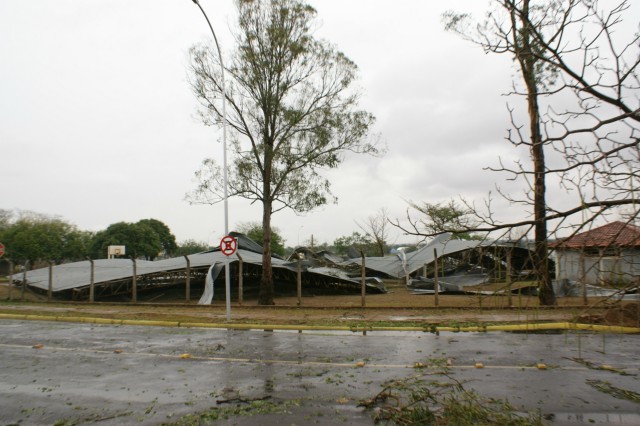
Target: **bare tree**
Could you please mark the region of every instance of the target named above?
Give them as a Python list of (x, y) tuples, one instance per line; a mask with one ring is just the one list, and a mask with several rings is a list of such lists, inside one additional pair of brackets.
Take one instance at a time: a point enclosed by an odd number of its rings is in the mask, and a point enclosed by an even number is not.
[[(487, 52), (513, 55), (523, 82), (514, 82), (513, 94), (525, 97), (529, 125), (520, 124), (514, 107), (509, 107), (512, 126), (506, 139), (516, 147), (528, 147), (532, 164), (517, 163), (508, 165), (501, 161), (499, 166), (488, 169), (509, 174), (511, 180), (523, 179), (526, 190), (522, 198), (498, 190), (510, 203), (528, 206), (528, 218), (518, 221), (504, 221), (491, 209), (491, 199), (485, 200), (485, 208), (479, 209), (467, 202), (480, 224), (467, 230), (485, 232), (506, 231), (516, 227), (529, 227), (534, 231), (535, 248), (533, 254), (538, 280), (540, 303), (548, 305), (555, 303), (548, 262), (547, 238), (569, 229), (575, 233), (619, 207), (625, 206), (627, 214), (634, 219), (638, 216), (636, 189), (639, 185), (640, 155), (639, 142), (640, 120), (639, 35), (622, 30), (623, 19), (630, 9), (629, 1), (623, 1), (604, 9), (597, 0), (495, 0), (485, 20), (473, 26), (469, 15), (450, 13), (445, 14), (446, 28), (481, 46)], [(563, 208), (554, 207), (546, 198), (547, 183), (550, 179), (567, 193), (563, 200), (553, 200)], [(416, 227), (415, 220), (407, 231), (420, 235), (431, 235)], [(552, 153), (553, 163), (547, 160)]]
[[(376, 145), (368, 140), (368, 131), (374, 120), (371, 114), (357, 109), (360, 95), (351, 88), (357, 73), (356, 65), (327, 42), (314, 38), (312, 31), (316, 10), (298, 0), (237, 0), (239, 21), (236, 35), (237, 49), (224, 71), (231, 77), (225, 92), (230, 111), (227, 119), (234, 141), (234, 161), (229, 170), (230, 196), (238, 196), (261, 202), (263, 209), (263, 268), (258, 303), (265, 305), (273, 304), (273, 280), (271, 268), (271, 214), (288, 207), (297, 212), (306, 212), (335, 199), (330, 192), (330, 182), (318, 173), (318, 169), (339, 167), (345, 152), (377, 153)], [(202, 106), (201, 117), (206, 124), (221, 126), (223, 118), (220, 99), (223, 95), (218, 55), (209, 48), (200, 46), (191, 49), (192, 88)], [(222, 174), (214, 159), (207, 159), (198, 173), (199, 185), (189, 198), (192, 203), (215, 203), (221, 201)]]
[(388, 238), (390, 221), (388, 211), (386, 208), (380, 208), (376, 215), (369, 216), (363, 224), (356, 222), (358, 226), (374, 243), (380, 256), (384, 256)]

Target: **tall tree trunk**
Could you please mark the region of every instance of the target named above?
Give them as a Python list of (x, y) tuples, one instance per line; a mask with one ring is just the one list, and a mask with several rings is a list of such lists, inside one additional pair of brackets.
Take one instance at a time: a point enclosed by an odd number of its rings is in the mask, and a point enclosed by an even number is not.
[(516, 50), (522, 73), (527, 89), (527, 100), (530, 125), (531, 151), (534, 173), (534, 222), (535, 220), (533, 263), (538, 281), (538, 290), (540, 305), (555, 305), (556, 301), (550, 277), (548, 253), (546, 213), (546, 180), (544, 147), (542, 135), (540, 128), (540, 120), (538, 98), (538, 77), (536, 67), (536, 59), (533, 55), (529, 30), (529, 0), (524, 0), (521, 19), (522, 26), (521, 39), (521, 48)]
[(272, 260), (271, 241), (272, 236), (271, 230), (272, 198), (271, 192), (272, 152), (272, 146), (267, 142), (264, 157), (263, 184), (263, 218), (262, 222), (263, 230), (263, 239), (262, 244), (263, 248), (262, 263), (262, 274), (259, 291), (258, 300), (258, 305), (274, 305), (274, 289), (271, 258)]
[(538, 289), (539, 301), (541, 305), (555, 305), (556, 301), (550, 277), (548, 251), (547, 234), (546, 207), (546, 183), (544, 149), (540, 132), (537, 93), (535, 95), (529, 94), (528, 99), (528, 105), (531, 122), (532, 145), (531, 150), (534, 166), (534, 218), (535, 224), (534, 239), (535, 243), (534, 247), (533, 262), (538, 280)]
[(263, 213), (263, 239), (262, 243), (263, 247), (262, 263), (263, 265), (259, 291), (258, 304), (261, 305), (274, 305), (274, 293), (272, 269), (272, 265), (271, 260), (272, 256), (271, 245), (271, 202), (265, 201)]

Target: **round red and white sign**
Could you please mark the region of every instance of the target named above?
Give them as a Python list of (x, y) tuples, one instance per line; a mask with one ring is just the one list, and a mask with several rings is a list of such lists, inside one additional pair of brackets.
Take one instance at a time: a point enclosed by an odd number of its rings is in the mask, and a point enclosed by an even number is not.
[(237, 248), (237, 241), (234, 237), (230, 236), (226, 236), (224, 237), (223, 237), (220, 243), (220, 249), (223, 254), (227, 256), (231, 256), (232, 255), (236, 252)]

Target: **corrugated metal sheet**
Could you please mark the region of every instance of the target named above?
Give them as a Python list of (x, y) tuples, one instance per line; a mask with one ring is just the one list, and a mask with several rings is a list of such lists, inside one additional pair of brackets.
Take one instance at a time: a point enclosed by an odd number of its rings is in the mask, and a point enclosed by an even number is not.
[[(67, 264), (57, 265), (52, 268), (52, 292), (59, 292), (89, 286), (91, 282), (91, 268), (89, 260)], [(124, 280), (130, 280), (133, 275), (133, 261), (126, 259), (100, 259), (94, 261), (94, 281), (95, 285)], [(187, 262), (184, 256), (156, 261), (136, 260), (136, 276), (141, 279), (146, 275), (152, 275), (182, 271), (186, 270)], [(344, 271), (333, 268), (315, 268), (303, 266), (304, 273), (322, 277), (328, 281), (350, 284), (358, 287), (361, 280), (349, 277)], [(225, 255), (218, 251), (188, 255), (191, 269), (202, 268), (208, 269), (213, 265), (222, 265), (218, 272), (224, 269)], [(46, 291), (49, 286), (49, 272), (48, 267), (26, 272), (27, 285)], [(262, 266), (262, 255), (248, 250), (239, 249), (237, 253), (242, 257), (244, 264)], [(275, 257), (271, 259), (273, 269), (284, 269), (296, 273), (298, 264)], [(13, 281), (21, 282), (24, 274), (20, 273), (12, 276)], [(237, 255), (229, 257), (230, 265), (239, 262)], [(374, 286), (384, 292), (384, 287)]]
[[(77, 262), (53, 266), (52, 277), (52, 286), (53, 292), (57, 292), (90, 285), (91, 279), (91, 270), (90, 261)], [(126, 259), (96, 259), (94, 263), (94, 282), (97, 284), (120, 280), (131, 279), (133, 275), (133, 261)], [(187, 269), (187, 262), (184, 256), (156, 261), (136, 260), (137, 277), (166, 272), (174, 272)], [(191, 268), (207, 268), (216, 263), (224, 263), (225, 256), (219, 251), (215, 251), (188, 255)], [(27, 285), (47, 291), (49, 284), (49, 272), (48, 267), (27, 272)], [(246, 250), (238, 250), (244, 262), (254, 264), (261, 264), (263, 255)], [(273, 257), (272, 261), (274, 268), (283, 267), (285, 261)], [(13, 281), (22, 281), (23, 273), (12, 275)], [(238, 258), (234, 255), (230, 260), (238, 262)]]
[[(494, 241), (484, 240), (480, 241), (476, 240), (451, 240), (451, 234), (442, 234), (434, 239), (425, 246), (414, 252), (406, 254), (400, 253), (394, 256), (378, 257), (366, 257), (366, 268), (386, 274), (392, 277), (401, 278), (420, 270), (426, 264), (433, 262), (435, 258), (434, 249), (436, 250), (438, 257), (476, 248), (500, 245)], [(361, 260), (357, 259), (351, 259), (344, 264), (361, 264)]]

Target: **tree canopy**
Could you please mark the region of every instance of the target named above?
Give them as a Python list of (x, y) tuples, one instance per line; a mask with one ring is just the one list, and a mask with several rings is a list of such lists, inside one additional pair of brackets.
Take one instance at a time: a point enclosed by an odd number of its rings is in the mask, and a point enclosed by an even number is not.
[(482, 238), (482, 236), (477, 234), (472, 234), (469, 230), (475, 227), (478, 223), (472, 218), (473, 212), (464, 206), (457, 203), (452, 199), (447, 203), (417, 203), (411, 202), (408, 204), (422, 216), (413, 222), (415, 228), (421, 228), (426, 235), (436, 235), (442, 233), (452, 233), (452, 238), (465, 240)]
[(143, 257), (149, 260), (154, 260), (167, 247), (177, 247), (175, 241), (175, 237), (164, 223), (155, 219), (144, 219), (135, 223), (119, 222), (109, 225), (105, 230), (97, 232), (94, 238), (92, 246), (92, 257), (97, 258), (103, 258), (107, 257), (107, 250), (109, 245), (122, 245), (126, 246), (126, 256), (131, 257)]
[[(229, 194), (261, 202), (263, 209), (263, 271), (258, 304), (273, 304), (273, 281), (271, 269), (271, 214), (285, 208), (290, 208), (297, 212), (306, 212), (335, 199), (330, 190), (330, 182), (319, 174), (319, 169), (339, 167), (346, 152), (377, 154), (378, 148), (368, 137), (374, 118), (370, 113), (358, 109), (359, 95), (353, 87), (357, 72), (356, 65), (326, 41), (318, 39), (313, 34), (316, 12), (312, 7), (298, 0), (254, 0), (238, 2), (238, 25), (235, 32), (237, 46), (231, 58), (225, 62), (224, 73), (230, 77), (224, 88), (219, 55), (211, 46), (196, 46), (191, 49), (191, 85), (202, 107), (201, 116), (205, 124), (222, 126), (227, 123), (233, 143), (232, 167), (228, 169)], [(191, 202), (215, 203), (223, 200), (223, 173), (215, 159), (206, 159), (201, 170), (196, 173), (200, 185), (188, 196)], [(228, 114), (224, 115), (221, 101), (224, 96), (229, 105)]]
[(211, 248), (207, 243), (191, 239), (187, 239), (189, 240), (182, 241), (178, 246), (174, 253), (174, 256), (181, 256), (193, 254), (203, 252), (208, 250)]
[[(262, 244), (264, 231), (262, 225), (258, 222), (247, 222), (239, 225), (237, 230), (259, 244)], [(274, 227), (272, 228), (271, 247), (272, 253), (282, 256), (286, 255), (285, 242), (278, 229)]]
[(378, 247), (375, 241), (371, 237), (366, 234), (362, 234), (356, 231), (355, 231), (350, 235), (338, 237), (333, 243), (333, 247), (338, 255), (352, 255), (353, 257), (360, 256), (360, 252), (363, 252), (367, 256), (379, 255), (378, 251)]
[(149, 226), (155, 231), (159, 238), (162, 248), (165, 252), (166, 255), (172, 255), (176, 251), (177, 247), (176, 239), (167, 225), (160, 221), (156, 219), (144, 219), (139, 221), (138, 220), (138, 224), (144, 224)]
[(167, 225), (156, 219), (143, 219), (136, 223), (118, 222), (97, 233), (79, 230), (76, 226), (58, 217), (32, 212), (16, 212), (9, 210), (0, 209), (0, 240), (6, 247), (5, 258), (17, 263), (23, 263), (28, 260), (32, 265), (38, 261), (59, 263), (83, 260), (87, 258), (106, 258), (108, 245), (126, 245), (126, 256), (141, 257), (153, 260), (160, 254), (177, 256), (205, 251), (209, 248), (207, 244), (188, 240), (178, 247), (174, 236)]
[(92, 236), (90, 232), (80, 230), (74, 225), (59, 218), (31, 212), (22, 212), (15, 214), (4, 209), (0, 215), (0, 240), (6, 247), (5, 257), (17, 263), (28, 261), (32, 264), (37, 261), (52, 261), (59, 263), (84, 259), (88, 252)]

